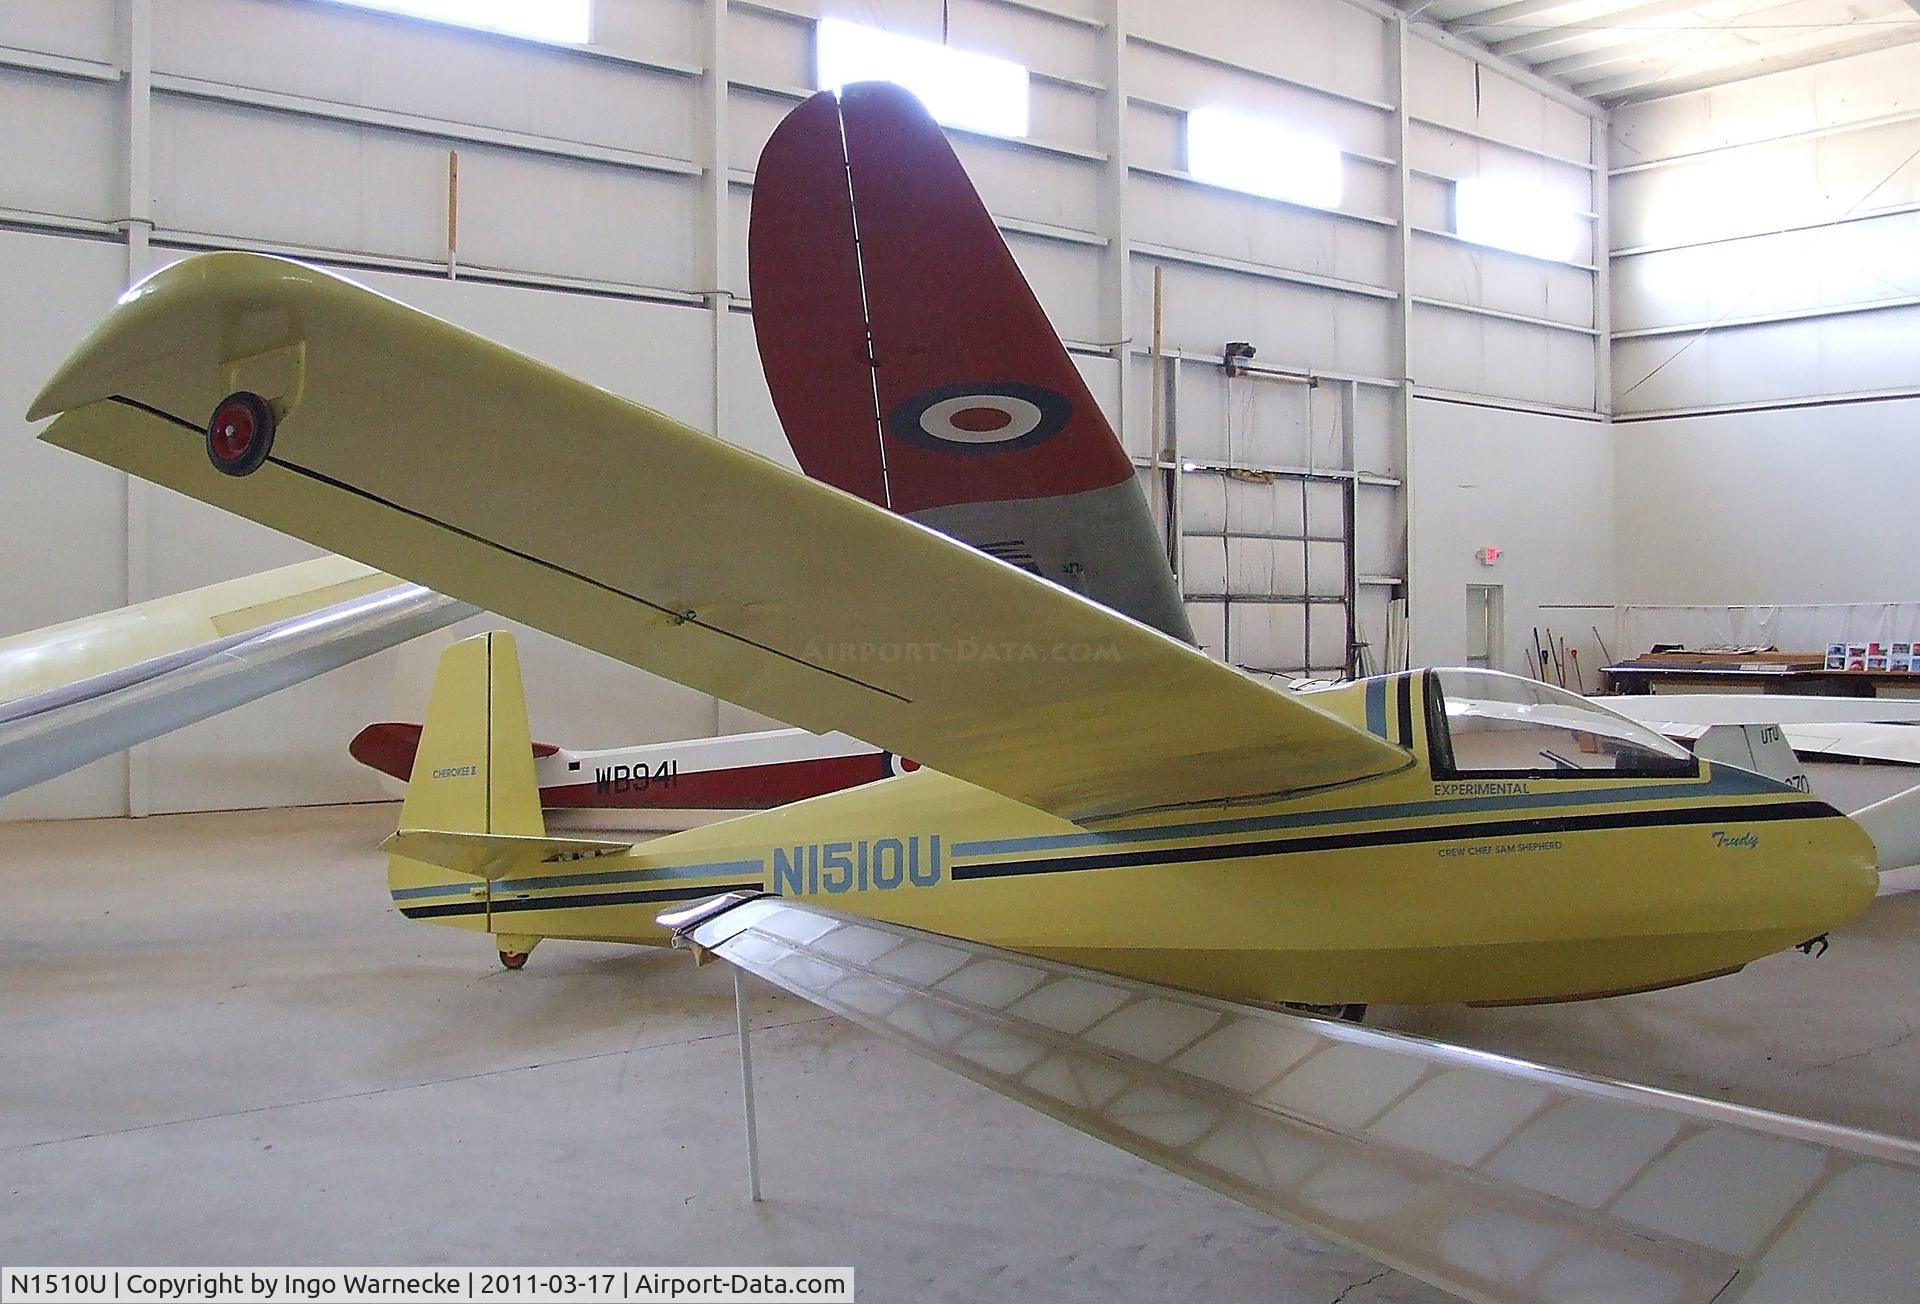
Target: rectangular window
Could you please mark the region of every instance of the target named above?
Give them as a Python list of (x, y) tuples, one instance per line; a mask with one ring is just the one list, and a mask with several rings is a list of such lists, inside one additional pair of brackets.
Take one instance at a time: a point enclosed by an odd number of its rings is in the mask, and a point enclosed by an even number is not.
[(1268, 118), (1256, 117), (1221, 108), (1203, 107), (1190, 110), (1186, 116), (1187, 170), (1196, 180), (1273, 199), (1325, 209), (1338, 208), (1343, 195), (1343, 157), (1338, 145)]
[(331, 0), (338, 3), (555, 43), (586, 44), (590, 37), (591, 0)]
[(837, 91), (849, 83), (880, 80), (900, 85), (920, 99), (935, 120), (948, 127), (1022, 139), (1029, 133), (1028, 71), (1024, 66), (1002, 59), (834, 19), (821, 19), (816, 32), (817, 89)]
[(1536, 183), (1489, 177), (1470, 177), (1454, 183), (1454, 230), (1464, 240), (1546, 260), (1572, 261), (1585, 255), (1587, 238), (1586, 220), (1580, 212)]

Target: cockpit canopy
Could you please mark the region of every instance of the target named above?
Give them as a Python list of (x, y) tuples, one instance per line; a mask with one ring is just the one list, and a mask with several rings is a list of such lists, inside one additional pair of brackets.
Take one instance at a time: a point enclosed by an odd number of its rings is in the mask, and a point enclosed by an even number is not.
[(1586, 772), (1602, 772), (1613, 777), (1688, 775), (1698, 772), (1692, 753), (1649, 729), (1573, 693), (1536, 681), (1498, 672), (1470, 669), (1441, 669), (1433, 672), (1429, 724), (1435, 774), (1518, 777), (1575, 777)]

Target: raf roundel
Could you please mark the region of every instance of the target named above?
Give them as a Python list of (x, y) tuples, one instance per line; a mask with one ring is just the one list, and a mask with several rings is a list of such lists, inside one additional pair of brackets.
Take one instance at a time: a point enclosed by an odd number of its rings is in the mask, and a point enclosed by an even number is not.
[(1065, 395), (1046, 387), (1015, 382), (966, 382), (929, 389), (898, 404), (888, 418), (888, 428), (895, 437), (924, 448), (947, 452), (980, 453), (1013, 451), (1030, 447), (1052, 437), (1065, 428), (1072, 413), (1072, 403)]

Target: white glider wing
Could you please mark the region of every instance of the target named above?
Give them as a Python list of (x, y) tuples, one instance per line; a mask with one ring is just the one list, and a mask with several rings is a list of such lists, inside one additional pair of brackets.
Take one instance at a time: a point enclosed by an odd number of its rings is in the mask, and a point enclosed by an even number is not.
[(718, 957), (1006, 1095), (1157, 1164), (1464, 1297), (1483, 1301), (1768, 1304), (1911, 1302), (1920, 1265), (1920, 1145), (1571, 1073), (1423, 1040), (1224, 1002), (767, 896), (713, 898), (662, 918), (683, 944)]
[(236, 579), (0, 640), (0, 797), (41, 782), (95, 760), (291, 686), (475, 614), (470, 606), (340, 557), (327, 557)]

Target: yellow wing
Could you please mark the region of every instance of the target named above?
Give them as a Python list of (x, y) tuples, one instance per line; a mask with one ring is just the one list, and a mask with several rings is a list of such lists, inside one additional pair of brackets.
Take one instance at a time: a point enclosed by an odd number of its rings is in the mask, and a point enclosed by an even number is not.
[[(1380, 775), (1410, 762), (1402, 750), (1145, 627), (901, 518), (325, 272), (265, 256), (218, 253), (178, 263), (134, 288), (36, 400), (34, 416), (65, 412), (43, 439), (691, 686), (814, 731), (839, 730), (1068, 819), (1303, 789)], [(239, 389), (263, 395), (281, 414), (269, 459), (250, 476), (215, 471), (201, 433), (217, 403)]]

